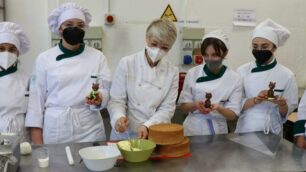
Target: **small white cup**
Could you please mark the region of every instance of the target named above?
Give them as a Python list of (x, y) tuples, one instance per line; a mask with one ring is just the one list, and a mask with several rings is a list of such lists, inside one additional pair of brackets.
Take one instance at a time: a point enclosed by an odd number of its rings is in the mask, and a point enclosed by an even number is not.
[(44, 168), (48, 167), (49, 165), (49, 151), (47, 147), (39, 147), (41, 148), (37, 148), (36, 151), (38, 163), (39, 167)]

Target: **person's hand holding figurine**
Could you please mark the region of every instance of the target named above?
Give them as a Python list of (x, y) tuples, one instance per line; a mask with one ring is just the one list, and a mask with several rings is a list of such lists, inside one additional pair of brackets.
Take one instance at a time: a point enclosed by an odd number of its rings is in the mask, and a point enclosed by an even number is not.
[(269, 89), (267, 93), (267, 100), (271, 102), (280, 106), (281, 107), (287, 107), (287, 102), (286, 98), (285, 98), (282, 96), (280, 96), (274, 95), (274, 90), (276, 83), (271, 81), (269, 84)]
[(205, 98), (206, 98), (205, 103), (205, 108), (207, 108), (211, 109), (212, 107), (211, 101), (212, 95), (211, 93), (206, 93)]
[(255, 104), (258, 104), (264, 101), (269, 101), (282, 107), (286, 107), (287, 105), (287, 99), (282, 96), (278, 96), (274, 94), (274, 89), (276, 85), (276, 82), (274, 82), (270, 81), (269, 86), (269, 90), (264, 90), (259, 93), (253, 100)]
[(264, 101), (268, 101), (273, 102), (279, 98), (279, 97), (274, 95), (274, 89), (276, 85), (276, 82), (274, 82), (270, 81), (269, 86), (269, 90), (262, 90), (255, 98), (254, 96), (254, 100), (253, 100), (255, 104), (258, 104)]
[(97, 105), (97, 106), (101, 105), (102, 101), (102, 96), (99, 91), (99, 83), (93, 83), (92, 86), (92, 90), (88, 96), (86, 98), (86, 103), (90, 105)]
[(208, 92), (206, 92), (205, 96), (206, 100), (204, 101), (200, 101), (196, 102), (196, 108), (203, 114), (209, 114), (212, 110), (216, 110), (214, 109), (213, 108), (213, 104), (211, 104), (212, 93)]
[(278, 97), (274, 95), (274, 90), (276, 83), (277, 82), (274, 82), (270, 81), (269, 85), (269, 89), (267, 95), (267, 100), (273, 100), (277, 98)]

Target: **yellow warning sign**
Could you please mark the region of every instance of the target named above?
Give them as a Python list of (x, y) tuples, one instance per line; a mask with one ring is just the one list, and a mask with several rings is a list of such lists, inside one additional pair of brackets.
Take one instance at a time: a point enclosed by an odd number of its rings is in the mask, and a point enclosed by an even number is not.
[(177, 19), (170, 5), (171, 4), (168, 4), (161, 17), (162, 18), (166, 18), (172, 21), (173, 22), (177, 22)]

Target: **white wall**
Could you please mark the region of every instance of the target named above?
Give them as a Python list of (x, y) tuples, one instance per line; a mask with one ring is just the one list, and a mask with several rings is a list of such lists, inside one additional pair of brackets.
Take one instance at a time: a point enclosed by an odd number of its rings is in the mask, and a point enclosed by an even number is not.
[[(102, 26), (104, 30), (103, 48), (104, 52), (108, 59), (111, 70), (113, 71), (121, 57), (136, 52), (144, 47), (144, 40), (145, 30), (150, 21), (161, 16), (167, 4), (171, 4), (176, 16), (180, 20), (198, 20), (200, 24), (193, 24), (192, 27), (203, 27), (208, 31), (219, 28), (225, 31), (228, 35), (230, 39), (231, 47), (226, 63), (230, 66), (235, 69), (240, 65), (254, 59), (251, 54), (250, 43), (250, 34), (253, 28), (251, 27), (236, 27), (232, 26), (233, 8), (252, 8), (256, 10), (257, 18), (257, 23), (269, 17), (287, 27), (293, 33), (285, 46), (278, 49), (277, 54), (278, 61), (291, 69), (296, 74), (298, 83), (300, 87), (306, 87), (306, 74), (304, 76), (306, 60), (304, 54), (306, 39), (306, 19), (304, 21), (306, 0), (255, 0), (251, 1), (241, 0), (138, 0), (111, 0), (111, 12), (116, 15), (116, 24), (112, 26), (104, 26), (104, 15), (107, 11), (108, 0), (73, 0), (91, 11), (93, 17), (92, 26)], [(7, 0), (7, 20), (21, 24), (31, 39), (32, 47), (31, 51), (21, 58), (23, 68), (29, 73), (32, 69), (36, 56), (41, 52), (49, 48), (51, 44), (50, 39), (50, 34), (48, 30), (47, 19), (48, 13), (59, 4), (69, 0)], [(170, 59), (178, 66), (181, 62), (181, 33), (179, 37), (170, 53)], [(183, 24), (177, 24), (179, 31)]]
[(28, 1), (18, 0), (6, 0), (6, 9), (7, 21), (11, 21), (20, 24), (25, 31), (29, 38), (31, 43), (31, 48), (29, 52), (20, 58), (21, 66), (27, 74), (31, 73), (34, 62), (39, 52), (46, 50), (49, 46), (49, 42), (50, 34), (48, 30), (48, 26), (46, 20), (48, 13), (48, 6), (47, 1), (35, 0)]

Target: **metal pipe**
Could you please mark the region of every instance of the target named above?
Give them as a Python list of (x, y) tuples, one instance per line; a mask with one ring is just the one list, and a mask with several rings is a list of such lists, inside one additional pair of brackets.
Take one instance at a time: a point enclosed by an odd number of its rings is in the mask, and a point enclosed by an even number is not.
[(107, 11), (109, 15), (110, 13), (110, 9), (111, 7), (110, 0), (108, 0), (108, 8)]

